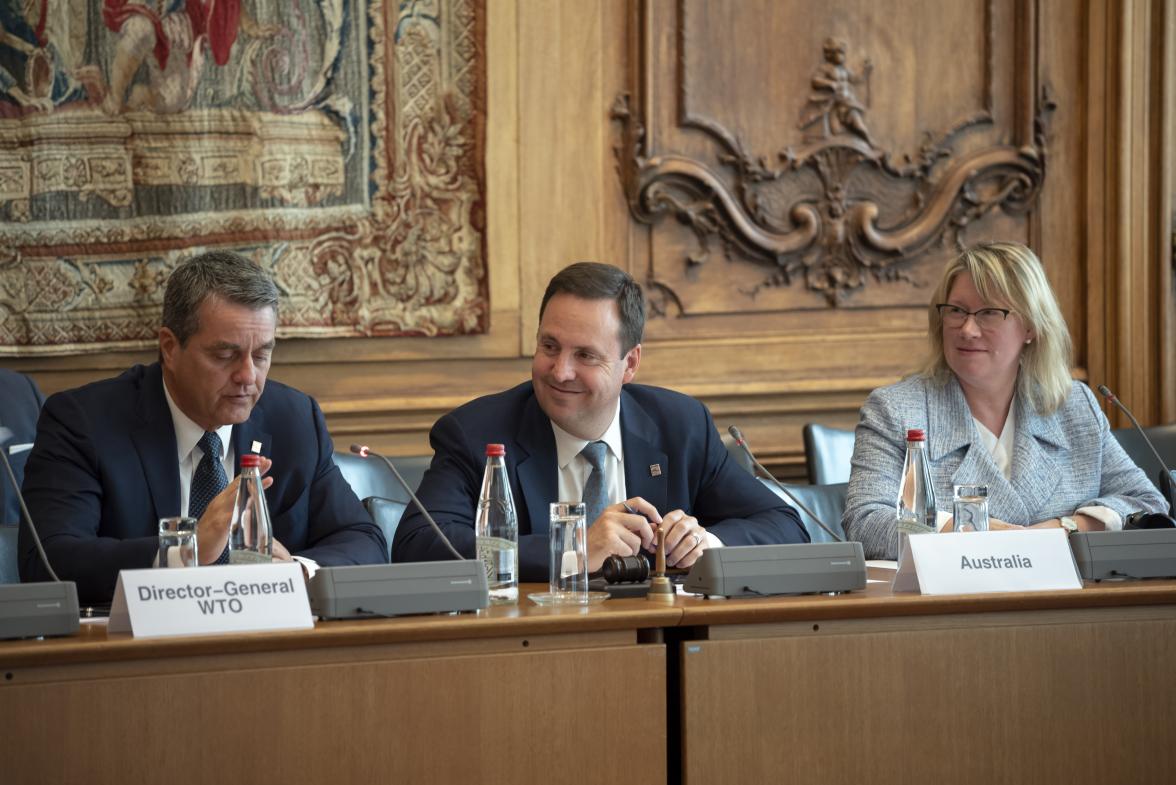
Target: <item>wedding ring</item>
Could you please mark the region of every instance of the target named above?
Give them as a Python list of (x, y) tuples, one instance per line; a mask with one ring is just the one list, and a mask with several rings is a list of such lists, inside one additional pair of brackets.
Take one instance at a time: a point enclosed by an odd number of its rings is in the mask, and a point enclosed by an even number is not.
[(693, 543), (695, 548), (697, 548), (702, 539), (700, 535), (696, 534), (693, 534)]

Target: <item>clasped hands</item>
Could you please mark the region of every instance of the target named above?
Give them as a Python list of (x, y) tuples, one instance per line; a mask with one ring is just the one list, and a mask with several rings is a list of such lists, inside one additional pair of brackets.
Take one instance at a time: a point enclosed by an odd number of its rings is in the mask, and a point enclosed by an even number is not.
[(707, 548), (706, 532), (696, 519), (679, 509), (661, 515), (652, 504), (640, 497), (634, 497), (606, 507), (600, 516), (589, 526), (587, 534), (588, 562), (589, 573), (599, 571), (605, 559), (612, 555), (625, 556), (638, 555), (642, 549), (650, 553), (656, 552), (658, 526), (665, 526), (665, 549), (667, 566), (689, 568)]
[[(1053, 518), (1033, 524), (1023, 526), (1006, 522), (1000, 519), (989, 517), (989, 531), (1017, 531), (1029, 529), (1038, 529), (1061, 528), (1061, 521), (1057, 518)], [(1098, 519), (1082, 514), (1075, 514), (1073, 517), (1081, 531), (1095, 531), (1105, 529), (1104, 524)], [(954, 519), (949, 518), (940, 532), (954, 532)]]
[[(239, 474), (208, 504), (197, 524), (197, 535), (199, 563), (205, 565), (214, 563), (226, 547), (240, 480)], [(292, 561), (291, 553), (275, 538), (272, 545), (272, 553), (275, 561)], [(269, 488), (273, 482), (273, 478), (264, 476), (272, 466), (272, 460), (262, 455), (261, 460), (260, 471), (263, 476), (263, 489)]]

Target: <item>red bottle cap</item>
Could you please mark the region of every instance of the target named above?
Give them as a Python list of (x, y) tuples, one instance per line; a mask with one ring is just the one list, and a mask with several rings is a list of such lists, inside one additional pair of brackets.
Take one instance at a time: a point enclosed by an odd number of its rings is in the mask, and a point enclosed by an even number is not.
[(923, 429), (909, 429), (907, 432), (907, 441), (925, 441), (925, 433)]
[(241, 456), (240, 462), (241, 468), (256, 467), (260, 467), (261, 461), (261, 456), (253, 453), (246, 453)]
[(500, 457), (505, 455), (505, 448), (503, 444), (487, 444), (485, 453), (487, 457), (496, 456)]

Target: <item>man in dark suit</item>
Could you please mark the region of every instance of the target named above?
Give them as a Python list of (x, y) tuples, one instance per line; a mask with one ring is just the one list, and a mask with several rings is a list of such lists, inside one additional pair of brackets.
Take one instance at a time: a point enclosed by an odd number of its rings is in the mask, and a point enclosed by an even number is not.
[[(211, 251), (187, 261), (174, 271), (168, 282), (159, 337), (160, 363), (133, 367), (118, 377), (53, 395), (45, 403), (22, 487), (51, 563), (63, 579), (76, 581), (81, 602), (101, 603), (111, 600), (120, 569), (151, 567), (157, 558), (157, 525), (160, 517), (187, 515), (197, 518), (199, 563), (225, 562), (229, 524), (239, 478), (234, 480), (243, 452), (260, 452), (263, 471), (274, 468), (265, 492), (273, 526), (275, 559), (289, 560), (294, 553), (310, 572), (315, 566), (386, 562), (387, 544), (334, 464), (333, 449), (321, 411), (313, 399), (283, 384), (266, 381), (275, 342), (278, 290), (269, 275), (242, 256)], [(31, 544), (21, 532), (21, 575), (24, 580), (46, 579)]]
[[(640, 363), (645, 306), (641, 290), (629, 275), (609, 264), (575, 263), (551, 280), (543, 298), (531, 381), (507, 391), (474, 400), (441, 417), (429, 434), (435, 455), (417, 495), (460, 552), (474, 554), (474, 525), (487, 443), (505, 443), (507, 469), (519, 521), (519, 571), (521, 581), (548, 580), (549, 503), (583, 499), (588, 507), (589, 570), (595, 572), (609, 555), (627, 556), (655, 550), (655, 525), (664, 525), (668, 564), (688, 568), (709, 547), (808, 541), (795, 511), (730, 459), (707, 409), (695, 399), (665, 389), (631, 384)], [(418, 511), (411, 509), (398, 526), (392, 550), (395, 561), (441, 560), (451, 557)]]
[[(0, 408), (0, 427), (8, 429), (11, 433), (7, 441), (0, 440), (0, 446), (7, 454), (18, 484), (22, 479), (29, 448), (33, 441), (37, 420), (44, 398), (32, 378), (16, 372), (0, 369), (0, 400), (3, 404)], [(0, 524), (18, 524), (21, 516), (18, 500), (7, 474), (0, 465)]]

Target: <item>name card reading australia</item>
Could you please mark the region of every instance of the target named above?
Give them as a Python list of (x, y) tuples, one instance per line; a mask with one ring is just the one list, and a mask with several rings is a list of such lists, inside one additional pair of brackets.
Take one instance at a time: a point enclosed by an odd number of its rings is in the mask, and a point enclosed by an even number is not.
[(1065, 532), (1060, 529), (1039, 530), (944, 533), (909, 537), (909, 544), (922, 594), (955, 594), (1073, 589), (1082, 587)]
[(136, 637), (147, 637), (312, 628), (313, 624), (302, 569), (298, 563), (269, 563), (265, 564), (161, 569), (122, 570), (119, 576), (108, 625), (109, 632), (130, 632)]

